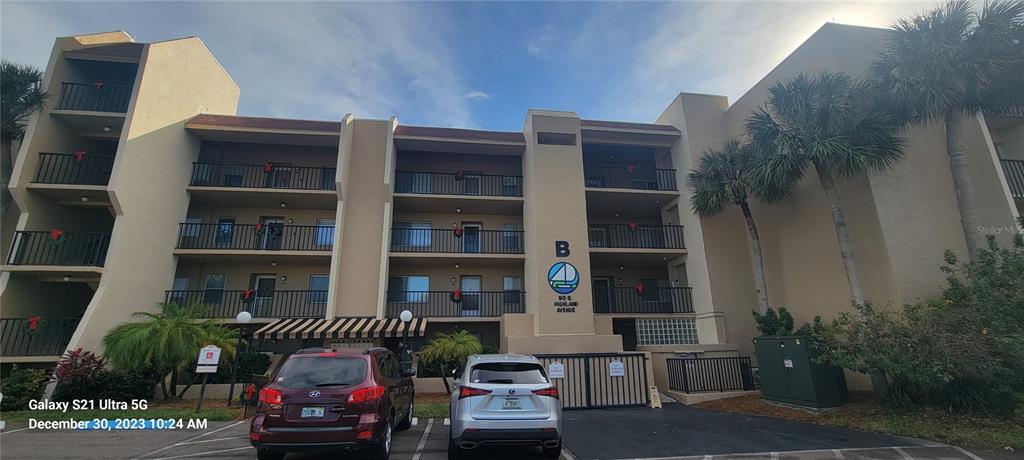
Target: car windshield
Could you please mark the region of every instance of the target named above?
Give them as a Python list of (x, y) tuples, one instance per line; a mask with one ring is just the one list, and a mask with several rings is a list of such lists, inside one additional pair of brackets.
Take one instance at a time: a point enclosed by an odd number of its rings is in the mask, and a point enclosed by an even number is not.
[(538, 364), (532, 363), (483, 363), (473, 366), (471, 371), (469, 381), (473, 383), (508, 384), (527, 384), (548, 383), (543, 367)]
[(288, 360), (283, 366), (277, 376), (276, 383), (287, 388), (307, 388), (333, 386), (348, 386), (360, 383), (365, 379), (367, 371), (367, 364), (364, 359), (354, 358), (330, 358), (312, 357), (310, 358), (296, 358)]

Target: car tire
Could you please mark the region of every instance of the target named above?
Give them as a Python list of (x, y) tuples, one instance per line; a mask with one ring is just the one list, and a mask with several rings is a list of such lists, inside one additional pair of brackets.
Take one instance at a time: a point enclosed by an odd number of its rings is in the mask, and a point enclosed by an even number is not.
[(396, 426), (396, 431), (406, 430), (411, 428), (412, 424), (413, 414), (413, 403), (411, 400), (406, 414), (400, 422)]
[(555, 459), (560, 458), (562, 447), (560, 442), (559, 445), (551, 448), (545, 447), (542, 448), (542, 457), (549, 459)]
[(394, 416), (392, 416), (385, 425), (385, 432), (382, 440), (371, 447), (369, 453), (369, 457), (374, 460), (389, 460), (392, 438), (392, 421)]
[(282, 460), (285, 455), (283, 452), (279, 452), (263, 449), (257, 450), (257, 456), (258, 460)]
[(462, 448), (457, 445), (454, 440), (449, 435), (449, 440), (447, 452), (448, 460), (462, 460), (466, 458), (465, 453)]

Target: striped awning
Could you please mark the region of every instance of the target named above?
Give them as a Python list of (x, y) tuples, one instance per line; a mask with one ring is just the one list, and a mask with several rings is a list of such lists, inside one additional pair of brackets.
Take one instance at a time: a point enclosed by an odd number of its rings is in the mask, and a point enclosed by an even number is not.
[[(254, 337), (258, 339), (306, 339), (315, 338), (338, 339), (365, 339), (391, 337), (402, 337), (406, 326), (400, 319), (382, 319), (366, 317), (341, 317), (332, 319), (306, 319), (302, 318), (277, 320), (266, 325), (255, 332)], [(408, 336), (424, 336), (427, 320), (423, 319), (414, 319), (408, 323)]]

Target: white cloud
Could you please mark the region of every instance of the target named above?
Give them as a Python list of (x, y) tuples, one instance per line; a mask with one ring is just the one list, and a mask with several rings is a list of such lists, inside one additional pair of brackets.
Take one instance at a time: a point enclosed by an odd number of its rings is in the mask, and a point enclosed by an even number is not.
[(557, 37), (554, 26), (551, 24), (546, 24), (540, 31), (532, 34), (527, 40), (525, 45), (527, 53), (534, 56), (541, 56), (546, 54), (548, 50), (555, 41)]
[(474, 90), (466, 93), (465, 97), (469, 99), (488, 99), (492, 97), (490, 94), (480, 90)]

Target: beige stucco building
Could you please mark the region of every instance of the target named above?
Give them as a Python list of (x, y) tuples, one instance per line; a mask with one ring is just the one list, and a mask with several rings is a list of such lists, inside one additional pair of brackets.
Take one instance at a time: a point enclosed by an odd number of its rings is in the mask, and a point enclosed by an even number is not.
[[(398, 314), (409, 309), (416, 318), (407, 329), (417, 343), (435, 332), (462, 328), (477, 334), (488, 348), (505, 352), (552, 353), (647, 351), (652, 356), (655, 382), (667, 386), (664, 358), (681, 353), (715, 356), (752, 355), (754, 293), (746, 230), (737, 211), (701, 221), (691, 212), (685, 176), (703, 152), (741, 134), (743, 121), (773, 81), (825, 68), (859, 75), (885, 39), (886, 31), (830, 24), (823, 27), (744, 96), (731, 103), (723, 96), (680, 93), (652, 124), (586, 120), (566, 111), (528, 110), (521, 130), (502, 132), (417, 126), (347, 115), (340, 120), (318, 121), (235, 116), (239, 88), (197, 37), (138, 44), (122, 31), (57, 39), (45, 75), (51, 102), (31, 119), (9, 186), (17, 205), (16, 230), (0, 276), (2, 362), (52, 362), (69, 346), (98, 350), (105, 332), (140, 310), (156, 310), (156, 302), (201, 302), (211, 306), (208, 316), (232, 324), (243, 309), (255, 317), (246, 330), (262, 339), (264, 350), (286, 353), (305, 345), (374, 341), (394, 345), (403, 331)], [(940, 126), (910, 128), (906, 158), (892, 171), (844, 181), (840, 185), (869, 299), (881, 304), (936, 295), (942, 276), (938, 269), (944, 248), (965, 252)], [(816, 180), (805, 180), (787, 205), (753, 207), (765, 247), (770, 301), (790, 308), (799, 321), (848, 309), (849, 296), (827, 203)], [(1011, 233), (1024, 195), (1024, 119), (978, 115), (967, 119), (968, 152), (985, 231)]]

